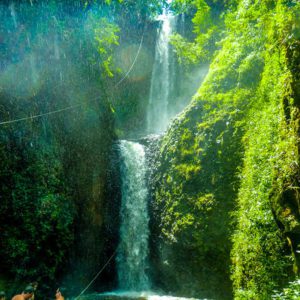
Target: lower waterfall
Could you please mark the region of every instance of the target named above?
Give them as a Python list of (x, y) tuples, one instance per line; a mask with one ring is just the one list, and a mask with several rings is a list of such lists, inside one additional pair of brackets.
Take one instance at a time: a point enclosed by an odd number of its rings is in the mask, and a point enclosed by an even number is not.
[(98, 294), (93, 294), (82, 296), (77, 300), (197, 300), (168, 295), (164, 295), (163, 291), (155, 291), (151, 285), (151, 281), (148, 275), (149, 267), (149, 232), (148, 196), (147, 177), (146, 179), (148, 169), (145, 150), (144, 146), (136, 142), (121, 140), (119, 143), (119, 147), (121, 162), (120, 166), (121, 180), (121, 192), (122, 196), (120, 214), (120, 238), (116, 258), (118, 282), (118, 286), (117, 290)]
[(122, 195), (121, 212), (120, 241), (117, 256), (117, 265), (119, 289), (129, 291), (144, 291), (150, 289), (150, 282), (147, 275), (148, 263), (149, 216), (148, 215), (147, 201), (148, 193), (146, 182), (146, 163), (144, 147), (141, 144), (124, 140), (120, 142), (120, 152), (122, 161), (121, 166), (121, 180), (122, 184), (121, 189)]

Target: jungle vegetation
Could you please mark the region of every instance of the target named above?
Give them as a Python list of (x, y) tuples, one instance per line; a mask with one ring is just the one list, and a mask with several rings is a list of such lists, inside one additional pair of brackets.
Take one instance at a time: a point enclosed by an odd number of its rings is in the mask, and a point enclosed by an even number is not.
[[(152, 172), (149, 180), (151, 221), (151, 256), (153, 280), (159, 288), (180, 296), (220, 299), (298, 299), (300, 292), (298, 277), (300, 270), (299, 122), (300, 96), (300, 2), (296, 0), (175, 0), (170, 3), (158, 0), (3, 1), (0, 7), (0, 131), (0, 288), (13, 293), (21, 283), (39, 281), (41, 297), (50, 296), (55, 286), (66, 284), (76, 294), (109, 258), (118, 242), (120, 190), (117, 152), (115, 146), (117, 139), (133, 136), (144, 123), (157, 25), (156, 17), (166, 6), (176, 15), (185, 15), (187, 30), (172, 34), (171, 43), (181, 72), (191, 74), (194, 69), (209, 65), (208, 73), (184, 111), (175, 118), (156, 146), (151, 161)], [(112, 289), (116, 286), (115, 264), (106, 269), (103, 278), (94, 284), (97, 291)], [(138, 58), (145, 68), (131, 77), (126, 75), (142, 40), (148, 49)], [(119, 62), (122, 53), (129, 54), (129, 63)]]

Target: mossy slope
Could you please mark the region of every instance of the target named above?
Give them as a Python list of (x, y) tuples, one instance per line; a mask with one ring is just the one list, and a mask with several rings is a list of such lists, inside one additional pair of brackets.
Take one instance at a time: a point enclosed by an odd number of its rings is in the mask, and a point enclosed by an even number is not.
[(162, 141), (157, 159), (157, 171), (154, 177), (153, 206), (154, 224), (154, 236), (159, 245), (154, 260), (164, 275), (160, 284), (173, 291), (223, 299), (229, 298), (242, 299), (269, 299), (273, 289), (284, 282), (291, 274), (291, 261), (286, 236), (295, 249), (298, 239), (299, 217), (296, 191), (299, 185), (297, 180), (298, 168), (298, 109), (296, 83), (298, 73), (296, 56), (299, 25), (297, 18), (300, 8), (298, 3), (291, 1), (241, 1), (236, 11), (226, 11), (224, 35), (220, 49), (215, 55), (206, 79), (195, 96), (190, 106), (172, 125)]

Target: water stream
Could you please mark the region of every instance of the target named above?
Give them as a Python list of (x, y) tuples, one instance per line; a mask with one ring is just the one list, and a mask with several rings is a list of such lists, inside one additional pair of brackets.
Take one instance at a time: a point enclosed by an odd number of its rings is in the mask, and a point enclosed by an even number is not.
[(120, 141), (120, 151), (122, 160), (121, 167), (121, 177), (122, 185), (121, 189), (122, 195), (121, 214), (120, 240), (117, 257), (119, 289), (129, 291), (144, 291), (150, 289), (150, 283), (147, 275), (148, 263), (148, 256), (149, 220), (147, 204), (147, 197), (148, 193), (146, 183), (146, 165), (144, 148), (141, 144), (127, 141)]
[[(145, 291), (150, 291), (151, 285), (147, 272), (149, 268), (148, 258), (149, 220), (147, 202), (148, 194), (146, 180), (146, 161), (144, 147), (138, 143), (122, 140), (124, 141), (120, 141), (121, 167), (121, 180), (122, 184), (121, 188), (122, 198), (120, 220), (121, 220), (120, 235), (120, 241), (117, 254), (117, 265), (119, 290), (133, 293)], [(155, 54), (155, 60), (152, 73), (150, 93), (147, 114), (147, 133), (162, 133), (166, 128), (169, 121), (168, 106), (171, 76), (170, 59), (169, 38), (173, 30), (173, 18), (165, 12), (161, 17), (161, 27), (157, 34), (157, 38)]]
[(160, 18), (161, 22), (161, 26), (158, 31), (156, 40), (155, 57), (151, 80), (151, 84), (147, 115), (147, 133), (161, 133), (166, 130), (170, 119), (168, 108), (171, 84), (172, 82), (172, 64), (173, 62), (170, 58), (170, 43), (169, 45), (170, 35), (173, 33), (175, 22), (174, 16), (169, 15), (165, 12)]

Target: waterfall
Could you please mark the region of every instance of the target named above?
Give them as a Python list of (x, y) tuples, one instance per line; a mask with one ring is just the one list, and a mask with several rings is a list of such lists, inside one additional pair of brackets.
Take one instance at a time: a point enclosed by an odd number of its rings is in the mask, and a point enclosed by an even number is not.
[(158, 35), (156, 40), (155, 57), (151, 80), (151, 85), (150, 92), (147, 115), (147, 129), (148, 133), (160, 133), (166, 130), (169, 120), (168, 107), (170, 91), (170, 87), (172, 79), (172, 75), (170, 63), (170, 51), (169, 40), (173, 30), (174, 24), (174, 17), (169, 15), (165, 12), (160, 18), (162, 22), (161, 27), (158, 32)]
[(148, 225), (149, 221), (147, 202), (148, 193), (146, 183), (146, 163), (144, 147), (137, 143), (126, 141), (120, 141), (120, 151), (122, 160), (121, 169), (121, 175), (122, 185), (121, 190), (122, 194), (121, 213), (120, 242), (117, 257), (119, 288), (123, 290), (134, 291), (138, 291), (149, 290), (150, 286), (148, 277), (146, 271), (148, 267), (148, 247), (149, 229)]

